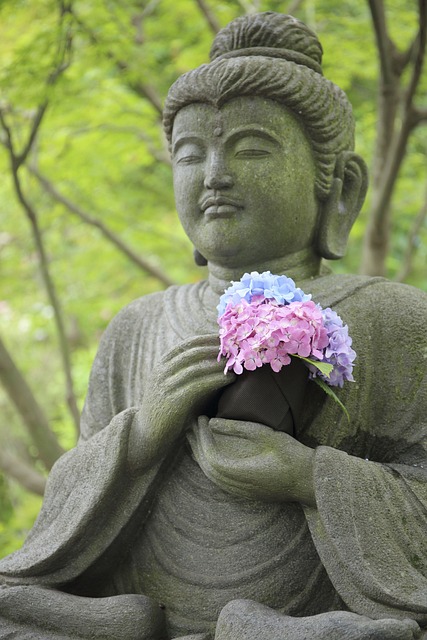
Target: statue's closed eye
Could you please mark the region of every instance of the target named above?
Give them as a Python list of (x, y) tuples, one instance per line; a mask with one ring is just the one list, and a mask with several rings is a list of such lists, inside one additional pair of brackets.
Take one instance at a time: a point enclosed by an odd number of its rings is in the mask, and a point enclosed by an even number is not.
[(242, 149), (238, 151), (235, 152), (235, 157), (242, 157), (249, 158), (254, 157), (252, 158), (269, 156), (270, 155), (270, 151), (266, 150), (250, 148), (246, 148), (248, 149)]
[(190, 164), (198, 162), (204, 158), (205, 153), (201, 146), (192, 142), (189, 142), (182, 144), (174, 151), (173, 156), (173, 161), (177, 164)]
[(202, 159), (202, 155), (193, 154), (189, 154), (191, 155), (185, 155), (181, 157), (177, 158), (175, 158), (175, 162), (178, 164), (191, 164), (197, 162), (198, 162)]
[(234, 150), (234, 156), (237, 158), (260, 158), (269, 156), (273, 151), (274, 145), (264, 138), (253, 136), (245, 136), (236, 142)]

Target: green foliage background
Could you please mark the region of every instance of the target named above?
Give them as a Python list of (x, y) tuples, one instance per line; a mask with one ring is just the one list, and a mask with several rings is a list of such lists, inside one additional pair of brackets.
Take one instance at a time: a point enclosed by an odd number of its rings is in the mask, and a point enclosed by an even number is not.
[[(98, 0), (73, 2), (60, 25), (58, 16), (61, 4), (54, 0), (3, 0), (0, 5), (0, 103), (5, 109), (16, 140), (24, 145), (36, 107), (47, 97), (50, 103), (30, 159), (61, 193), (105, 225), (177, 283), (195, 281), (204, 274), (193, 265), (192, 250), (176, 218), (167, 153), (157, 110), (141, 95), (140, 84), (151, 86), (162, 101), (176, 76), (207, 60), (213, 33), (195, 0)], [(118, 310), (133, 299), (158, 289), (162, 283), (136, 266), (105, 239), (97, 228), (90, 226), (53, 199), (30, 172), (22, 169), (24, 191), (38, 213), (51, 273), (59, 293), (72, 352), (73, 371), (80, 408), (83, 402), (89, 371), (101, 333)], [(43, 286), (30, 227), (14, 194), (6, 151), (0, 145), (0, 283), (0, 332), (47, 414), (64, 448), (74, 446), (76, 435), (65, 401), (63, 377), (51, 309)], [(368, 5), (361, 0), (307, 0), (300, 2), (226, 0), (208, 4), (220, 25), (249, 10), (288, 12), (293, 5), (295, 15), (316, 29), (324, 46), (324, 74), (346, 90), (354, 106), (357, 123), (357, 149), (371, 165), (375, 138), (378, 61)], [(399, 272), (413, 219), (420, 209), (425, 195), (427, 139), (424, 125), (414, 132), (393, 200), (394, 218), (392, 242), (387, 264), (391, 278)], [(0, 552), (6, 553), (20, 545), (40, 506), (40, 501), (0, 474)], [(23, 424), (4, 392), (0, 389), (0, 441), (43, 472)], [(415, 33), (417, 18), (416, 3), (406, 0), (386, 1), (391, 33), (403, 50)], [(71, 62), (55, 86), (46, 89), (46, 79), (55, 63), (59, 38), (63, 29), (71, 29), (73, 41)], [(347, 258), (332, 268), (338, 271), (358, 271), (369, 197), (368, 202), (353, 230)], [(408, 282), (426, 290), (427, 229), (425, 223), (417, 239), (417, 249)], [(427, 82), (424, 74), (420, 95), (425, 101)]]

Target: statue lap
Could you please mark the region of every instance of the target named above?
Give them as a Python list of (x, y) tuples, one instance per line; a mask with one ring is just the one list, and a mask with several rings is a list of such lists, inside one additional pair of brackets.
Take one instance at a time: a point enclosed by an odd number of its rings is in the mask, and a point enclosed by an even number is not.
[(3, 615), (0, 619), (0, 639), (13, 638), (37, 640), (68, 640), (72, 638), (98, 638), (104, 640), (146, 640), (164, 637), (165, 631), (164, 618), (158, 604), (143, 596), (131, 594), (104, 598), (92, 598), (77, 596), (60, 591), (36, 586), (16, 586), (0, 590), (0, 610)]

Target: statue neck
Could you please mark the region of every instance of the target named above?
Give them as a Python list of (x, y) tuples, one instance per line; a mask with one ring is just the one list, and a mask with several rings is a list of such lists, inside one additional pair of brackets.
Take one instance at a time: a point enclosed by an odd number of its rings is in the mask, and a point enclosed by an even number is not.
[(300, 252), (277, 259), (265, 262), (252, 264), (245, 267), (234, 268), (224, 267), (212, 262), (208, 262), (208, 267), (209, 275), (208, 279), (210, 288), (216, 295), (220, 296), (229, 285), (231, 280), (238, 281), (244, 273), (254, 271), (261, 273), (265, 271), (271, 271), (271, 273), (279, 275), (285, 275), (292, 278), (296, 283), (306, 279), (318, 276), (320, 273), (321, 257), (313, 254), (312, 250), (305, 250)]

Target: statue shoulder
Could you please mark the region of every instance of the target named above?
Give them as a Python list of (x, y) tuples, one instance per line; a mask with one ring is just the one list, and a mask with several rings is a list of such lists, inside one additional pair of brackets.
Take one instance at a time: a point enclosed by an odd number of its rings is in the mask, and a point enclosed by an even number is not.
[(356, 341), (365, 344), (367, 339), (372, 339), (377, 349), (396, 351), (402, 350), (422, 358), (424, 348), (427, 347), (427, 334), (425, 330), (427, 315), (427, 293), (410, 285), (393, 282), (384, 278), (376, 277), (331, 274), (312, 282), (313, 286), (309, 292), (313, 294), (313, 299), (321, 304), (323, 308), (330, 307), (337, 311), (349, 328), (350, 333)]
[(106, 331), (115, 330), (117, 327), (121, 331), (129, 325), (133, 326), (149, 318), (154, 318), (162, 314), (165, 296), (165, 290), (145, 295), (132, 301), (120, 310), (111, 321)]
[[(337, 311), (348, 325), (350, 334), (353, 338), (355, 350), (362, 352), (369, 350), (375, 363), (393, 362), (393, 370), (407, 371), (408, 362), (413, 367), (420, 367), (424, 372), (426, 368), (427, 340), (427, 333), (425, 329), (427, 318), (427, 293), (410, 285), (394, 282), (380, 278), (362, 278), (337, 307)], [(384, 370), (389, 367), (383, 364)]]
[[(95, 363), (95, 368), (99, 369), (98, 365), (99, 361), (104, 369), (107, 361), (111, 365), (113, 360), (127, 366), (129, 355), (140, 345), (152, 342), (161, 335), (181, 334), (181, 324), (191, 322), (191, 318), (197, 313), (195, 301), (199, 300), (198, 291), (200, 287), (199, 283), (195, 285), (174, 285), (165, 290), (145, 295), (131, 302), (118, 312), (108, 325), (101, 339)], [(165, 344), (169, 341), (165, 340)]]
[[(157, 337), (168, 330), (164, 312), (166, 291), (161, 291), (144, 296), (133, 301), (120, 310), (110, 323), (103, 334), (91, 370), (88, 391), (83, 411), (81, 428), (82, 438), (86, 440), (99, 430), (99, 425), (108, 425), (114, 416), (133, 405), (139, 396), (143, 379), (151, 365), (154, 354), (159, 349)], [(143, 358), (149, 344), (150, 357)]]
[[(327, 293), (323, 294), (322, 306), (326, 306), (326, 300), (331, 307), (341, 303), (347, 307), (351, 307), (355, 315), (364, 315), (369, 314), (383, 316), (386, 312), (390, 317), (407, 317), (411, 312), (415, 319), (425, 315), (427, 310), (427, 292), (406, 284), (394, 282), (381, 277), (373, 277), (357, 275), (337, 274), (331, 274), (319, 280), (320, 289)], [(316, 294), (313, 290), (313, 299), (317, 300)]]
[(202, 281), (197, 283), (182, 285), (173, 285), (162, 291), (151, 293), (134, 300), (123, 308), (113, 319), (107, 329), (106, 333), (124, 332), (131, 333), (143, 325), (145, 329), (150, 325), (155, 329), (162, 318), (168, 317), (170, 321), (177, 316), (185, 316), (192, 312), (197, 313), (200, 305), (200, 293), (206, 283)]
[(358, 291), (356, 289), (354, 297), (357, 307), (360, 313), (369, 312), (374, 318), (382, 318), (386, 323), (387, 319), (393, 323), (401, 321), (412, 326), (418, 323), (426, 323), (427, 303), (427, 292), (406, 284), (393, 282), (382, 278), (366, 278), (366, 285)]

